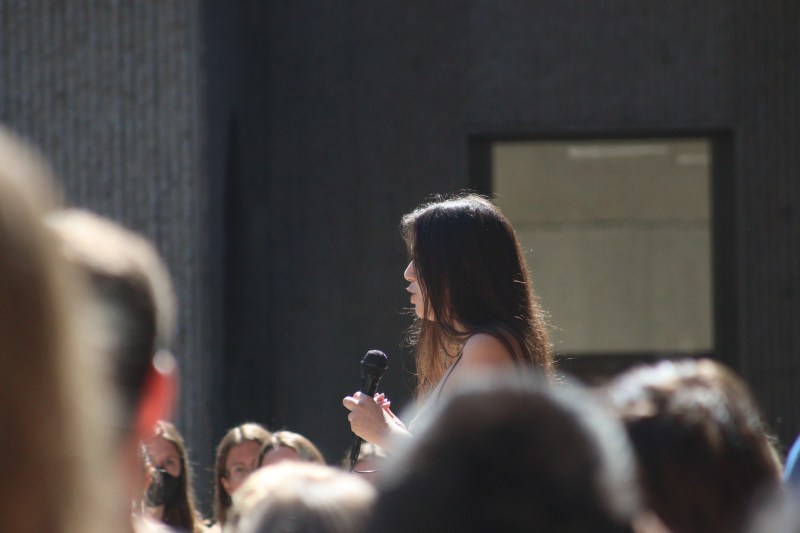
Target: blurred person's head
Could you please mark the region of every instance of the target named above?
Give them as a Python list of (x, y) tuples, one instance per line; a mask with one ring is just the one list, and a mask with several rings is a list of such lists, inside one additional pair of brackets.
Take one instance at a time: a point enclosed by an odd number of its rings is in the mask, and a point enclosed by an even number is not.
[(84, 278), (91, 297), (87, 300), (90, 325), (87, 336), (108, 359), (119, 406), (117, 415), (119, 454), (127, 491), (123, 496), (128, 501), (142, 493), (143, 482), (137, 460), (139, 443), (149, 435), (157, 421), (170, 418), (175, 396), (176, 366), (168, 349), (174, 329), (175, 298), (167, 268), (153, 245), (143, 237), (107, 219), (83, 210), (69, 209), (54, 212), (48, 216), (47, 223), (57, 236), (63, 256)]
[(161, 479), (162, 489), (159, 500), (149, 502), (151, 507), (162, 507), (161, 520), (172, 527), (190, 532), (199, 530), (201, 525), (192, 488), (192, 475), (190, 463), (183, 438), (173, 424), (161, 420), (156, 425), (153, 435), (144, 442), (149, 462), (157, 469)]
[(310, 462), (321, 464), (325, 464), (325, 461), (321, 453), (315, 445), (308, 439), (300, 434), (289, 431), (279, 431), (272, 434), (271, 438), (261, 449), (258, 466), (270, 466), (285, 461)]
[(106, 496), (118, 490), (115, 476), (107, 470), (111, 448), (110, 415), (104, 410), (108, 404), (101, 358), (82, 345), (82, 286), (62, 259), (50, 232), (44, 226), (42, 217), (56, 205), (49, 169), (34, 151), (7, 131), (0, 129), (0, 407), (0, 513), (3, 530), (26, 533), (109, 531), (108, 514), (112, 499)]
[(170, 364), (169, 348), (173, 334), (175, 318), (175, 297), (170, 277), (165, 264), (150, 241), (110, 220), (83, 210), (69, 209), (51, 213), (46, 222), (58, 237), (64, 257), (86, 278), (92, 298), (90, 307), (96, 341), (109, 356), (115, 384), (122, 406), (118, 417), (124, 433), (136, 444), (149, 434), (156, 422), (169, 416), (174, 393), (174, 365)]
[(678, 362), (665, 361), (654, 365), (635, 368), (621, 375), (607, 387), (608, 396), (623, 420), (637, 455), (646, 503), (673, 532), (730, 532), (742, 531), (754, 507), (780, 485), (780, 465), (767, 436), (761, 416), (746, 384), (723, 365), (710, 360), (686, 360)]
[(480, 384), (468, 384), (441, 405), (409, 444), (386, 464), (379, 483), (379, 495), (369, 530), (390, 532), (524, 532), (530, 531), (587, 532), (628, 532), (639, 510), (634, 458), (621, 424), (579, 388), (551, 388), (537, 380), (495, 377)]
[(231, 496), (258, 466), (259, 456), (262, 448), (271, 438), (270, 432), (260, 425), (255, 423), (245, 423), (230, 429), (219, 443), (216, 453), (215, 468), (214, 507), (215, 517), (218, 523), (225, 524), (227, 512), (232, 503)]
[(369, 515), (375, 496), (375, 490), (368, 482), (329, 466), (313, 463), (286, 462), (266, 468), (262, 468), (253, 473), (233, 496), (233, 507), (223, 533), (267, 533), (276, 532), (351, 533), (361, 531)]

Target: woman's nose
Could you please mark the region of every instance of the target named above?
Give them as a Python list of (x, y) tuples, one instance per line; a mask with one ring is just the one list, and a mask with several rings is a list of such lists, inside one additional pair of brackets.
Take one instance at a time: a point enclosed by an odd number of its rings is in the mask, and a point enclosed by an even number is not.
[(408, 265), (404, 272), (404, 277), (407, 281), (412, 282), (416, 281), (416, 274), (413, 261), (411, 261)]

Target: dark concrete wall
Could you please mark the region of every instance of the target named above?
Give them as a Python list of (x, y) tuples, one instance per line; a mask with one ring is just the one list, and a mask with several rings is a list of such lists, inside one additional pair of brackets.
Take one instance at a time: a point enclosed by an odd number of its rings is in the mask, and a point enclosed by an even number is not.
[(528, 1), (361, 2), (223, 0), (151, 2), (0, 2), (0, 118), (35, 141), (52, 160), (73, 203), (100, 211), (155, 239), (172, 268), (182, 305), (177, 348), (184, 379), (178, 420), (201, 466), (199, 492), (206, 496), (212, 448), (227, 427), (248, 419), (300, 431), (321, 445), (329, 460), (337, 460), (350, 442), (341, 398), (359, 383), (358, 359), (370, 348), (383, 348), (392, 358), (385, 388), (400, 406), (407, 403), (413, 379), (402, 371), (400, 343), (406, 326), (405, 253), (397, 231), (400, 216), (430, 194), (470, 187), (472, 140), (505, 136), (552, 136), (714, 134), (725, 144), (715, 177), (718, 245), (717, 266), (719, 356), (745, 374), (784, 440), (800, 429), (800, 407), (793, 394), (798, 377), (800, 217), (798, 201), (798, 7), (788, 0), (760, 3), (739, 0), (673, 1)]
[[(241, 2), (244, 62), (236, 113), (237, 186), (227, 205), (238, 212), (228, 257), (238, 270), (230, 286), (228, 361), (225, 409), (232, 423), (246, 415), (293, 428), (320, 442), (333, 460), (347, 444), (346, 422), (338, 399), (357, 382), (357, 358), (369, 347), (385, 348), (394, 356), (407, 318), (402, 318), (405, 256), (396, 230), (399, 216), (429, 194), (470, 187), (470, 140), (505, 136), (712, 135), (721, 145), (715, 173), (717, 329), (718, 356), (745, 374), (784, 440), (800, 429), (800, 409), (793, 395), (798, 369), (798, 204), (797, 173), (798, 75), (797, 6), (788, 1), (759, 4), (741, 1), (613, 2), (511, 2), (477, 1), (410, 2)], [(402, 402), (408, 397), (395, 363), (385, 389)]]
[[(211, 461), (213, 412), (216, 407), (212, 385), (211, 354), (217, 355), (215, 325), (211, 312), (220, 293), (212, 253), (215, 224), (205, 161), (205, 115), (202, 96), (203, 83), (200, 3), (193, 1), (144, 2), (130, 1), (2, 1), (0, 5), (0, 119), (37, 144), (52, 163), (70, 204), (104, 214), (152, 238), (166, 259), (174, 279), (180, 303), (178, 332), (174, 350), (179, 360), (183, 385), (176, 421), (191, 449), (193, 461), (206, 467)], [(202, 486), (210, 483), (205, 467), (197, 472)]]
[(252, 3), (246, 9), (243, 77), (237, 102), (234, 183), (229, 186), (228, 315), (225, 385), (226, 411), (232, 424), (248, 417), (303, 433), (321, 445), (329, 461), (340, 461), (349, 443), (349, 429), (340, 399), (355, 390), (360, 380), (359, 360), (369, 348), (384, 349), (391, 358), (385, 388), (401, 406), (409, 395), (411, 377), (404, 372), (400, 344), (410, 320), (402, 314), (408, 302), (402, 273), (406, 265), (405, 251), (398, 232), (399, 217), (430, 193), (466, 186), (467, 138), (463, 135), (464, 116), (465, 39), (457, 37), (467, 21), (463, 12), (454, 25), (452, 5), (422, 8), (346, 7), (338, 3)]

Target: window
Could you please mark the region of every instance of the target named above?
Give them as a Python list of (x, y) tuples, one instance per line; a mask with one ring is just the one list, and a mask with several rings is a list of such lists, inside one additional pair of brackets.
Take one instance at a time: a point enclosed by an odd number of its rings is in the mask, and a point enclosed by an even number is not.
[(557, 353), (571, 355), (696, 355), (714, 351), (712, 273), (711, 182), (711, 141), (701, 138), (535, 141), (503, 141), (490, 143), (491, 188), (501, 209), (510, 217), (525, 250), (535, 289), (553, 327), (551, 333)]

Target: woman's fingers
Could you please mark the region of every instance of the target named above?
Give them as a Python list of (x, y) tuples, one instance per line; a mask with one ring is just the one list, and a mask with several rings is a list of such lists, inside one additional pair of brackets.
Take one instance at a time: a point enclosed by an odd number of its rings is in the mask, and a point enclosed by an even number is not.
[(359, 404), (364, 395), (359, 391), (350, 396), (345, 397), (342, 402), (345, 408), (351, 411), (356, 408)]
[(344, 407), (351, 411), (356, 408), (357, 404), (358, 405), (356, 400), (352, 397), (348, 396), (343, 399), (342, 403), (343, 403)]
[(378, 405), (382, 406), (385, 410), (386, 409), (391, 405), (391, 401), (386, 398), (384, 393), (379, 393), (374, 396), (374, 399)]

